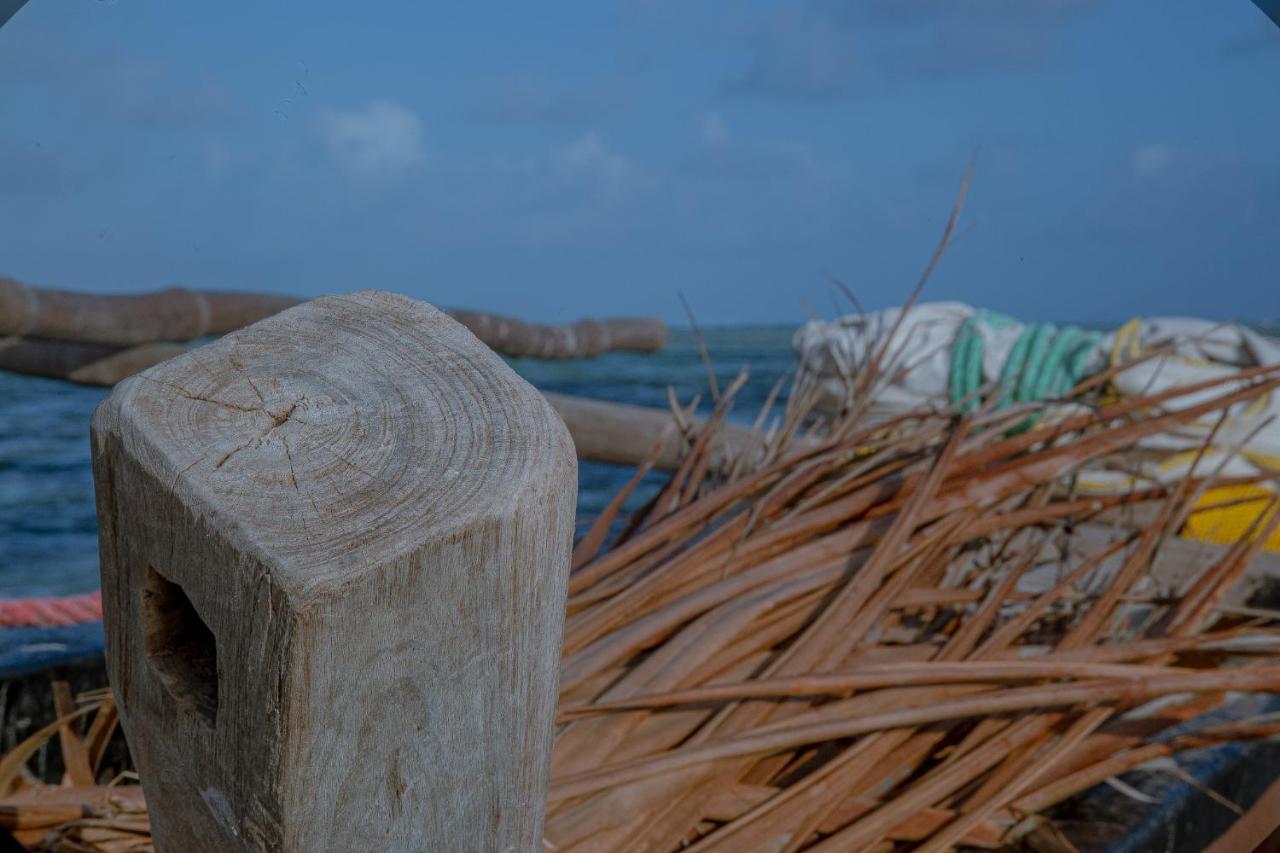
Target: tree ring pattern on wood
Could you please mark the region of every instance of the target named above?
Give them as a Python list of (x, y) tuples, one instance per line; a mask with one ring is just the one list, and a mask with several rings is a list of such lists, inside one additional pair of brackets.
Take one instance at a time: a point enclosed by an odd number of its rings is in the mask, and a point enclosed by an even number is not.
[[(245, 541), (279, 563), (276, 579), (298, 595), (411, 547), (432, 527), (460, 530), (503, 507), (562, 463), (568, 439), (555, 413), (495, 356), (480, 358), (472, 334), (431, 306), (385, 293), (365, 292), (321, 299), (156, 366), (120, 385), (116, 394), (121, 437), (134, 456), (192, 506), (235, 507), (237, 517), (224, 520), (242, 532)], [(529, 435), (559, 435), (560, 451), (512, 438)], [(284, 357), (292, 351), (318, 353), (306, 360)], [(273, 364), (268, 376), (247, 366)]]

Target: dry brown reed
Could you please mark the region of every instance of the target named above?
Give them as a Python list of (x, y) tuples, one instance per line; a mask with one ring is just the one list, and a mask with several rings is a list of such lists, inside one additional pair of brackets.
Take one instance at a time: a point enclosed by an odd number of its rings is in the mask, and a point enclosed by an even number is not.
[[(826, 420), (814, 409), (818, 394), (798, 387), (778, 417), (783, 425), (756, 460), (731, 460), (720, 477), (705, 468), (706, 441), (694, 440), (680, 472), (607, 551), (580, 548), (570, 586), (559, 719), (548, 808), (547, 847), (558, 850), (938, 850), (1018, 844), (1059, 848), (1068, 842), (1036, 816), (1084, 789), (1180, 750), (1232, 739), (1273, 737), (1276, 726), (1242, 726), (1159, 742), (1159, 734), (1223, 703), (1230, 692), (1280, 692), (1280, 633), (1232, 614), (1224, 601), (1280, 520), (1263, 512), (1247, 537), (1194, 566), (1179, 566), (1183, 587), (1157, 596), (1163, 556), (1207, 486), (1222, 483), (1210, 474), (1114, 496), (1082, 496), (1072, 490), (1072, 474), (1084, 466), (1116, 464), (1145, 437), (1206, 421), (1280, 387), (1280, 370), (1262, 367), (1219, 381), (1110, 404), (1092, 398), (1030, 430), (1009, 429), (1027, 418), (1026, 409), (961, 417), (923, 411), (868, 425), (857, 398)], [(1118, 506), (1151, 505), (1156, 520), (1137, 530), (1100, 522)], [(1213, 399), (1185, 407), (1180, 397), (1215, 390)], [(816, 440), (799, 450), (788, 449), (801, 432)], [(620, 510), (612, 504), (595, 528), (614, 522)], [(732, 387), (719, 396), (717, 415), (732, 401)]]

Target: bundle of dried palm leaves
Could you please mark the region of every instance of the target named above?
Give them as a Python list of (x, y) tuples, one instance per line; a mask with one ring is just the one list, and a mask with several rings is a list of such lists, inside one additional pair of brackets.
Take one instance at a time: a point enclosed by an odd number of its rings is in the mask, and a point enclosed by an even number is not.
[[(607, 552), (597, 553), (640, 471), (575, 549), (564, 642), (560, 710), (546, 823), (547, 846), (557, 850), (938, 850), (1018, 844), (1070, 849), (1040, 816), (1047, 808), (1112, 777), (1191, 747), (1280, 734), (1274, 722), (1246, 721), (1160, 739), (1240, 691), (1280, 692), (1279, 638), (1267, 613), (1250, 622), (1223, 605), (1280, 520), (1273, 501), (1256, 508), (1254, 524), (1233, 548), (1187, 554), (1162, 573), (1161, 559), (1208, 488), (1226, 483), (1198, 459), (1179, 484), (1102, 497), (1076, 494), (1071, 475), (1085, 465), (1123, 465), (1143, 438), (1215, 422), (1280, 386), (1280, 370), (1265, 367), (1143, 398), (1109, 402), (1103, 391), (1114, 370), (1093, 377), (1053, 406), (979, 407), (972, 416), (920, 411), (869, 424), (879, 388), (899, 377), (882, 375), (892, 332), (864, 364), (848, 365), (846, 406), (834, 418), (815, 415), (816, 389), (796, 387), (759, 453), (726, 462), (708, 450), (742, 377), (721, 395), (705, 429), (689, 432), (686, 461)], [(963, 190), (916, 295), (951, 239)], [(1117, 523), (1143, 509), (1142, 525)]]
[[(1280, 662), (1271, 658), (1280, 634), (1232, 615), (1223, 603), (1280, 517), (1265, 506), (1249, 535), (1234, 546), (1173, 567), (1177, 575), (1153, 571), (1202, 492), (1223, 480), (1206, 471), (1175, 486), (1104, 497), (1073, 494), (1070, 475), (1082, 465), (1115, 462), (1142, 437), (1225, 412), (1279, 386), (1277, 371), (1263, 369), (1153, 397), (1076, 410), (1028, 431), (1026, 409), (961, 418), (921, 412), (865, 428), (853, 416), (823, 425), (802, 449), (788, 451), (776, 437), (756, 468), (707, 489), (706, 435), (694, 436), (686, 463), (614, 548), (594, 554), (616, 505), (578, 546), (568, 605), (560, 711), (547, 822), (547, 842), (559, 850), (886, 850), (1000, 846), (1044, 830), (1035, 815), (1092, 785), (1181, 749), (1280, 733), (1275, 724), (1236, 724), (1160, 742), (1157, 735), (1222, 703), (1228, 691), (1280, 691)], [(1146, 504), (1142, 529), (1115, 524), (1124, 511)], [(801, 405), (786, 413), (786, 437), (805, 419)]]

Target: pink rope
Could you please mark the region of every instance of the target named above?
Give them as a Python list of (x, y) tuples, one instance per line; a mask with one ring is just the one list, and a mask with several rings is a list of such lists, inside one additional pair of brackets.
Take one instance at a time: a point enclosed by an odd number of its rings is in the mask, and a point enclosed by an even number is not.
[(10, 599), (0, 599), (0, 628), (64, 626), (99, 620), (102, 616), (101, 594), (97, 592), (72, 596)]

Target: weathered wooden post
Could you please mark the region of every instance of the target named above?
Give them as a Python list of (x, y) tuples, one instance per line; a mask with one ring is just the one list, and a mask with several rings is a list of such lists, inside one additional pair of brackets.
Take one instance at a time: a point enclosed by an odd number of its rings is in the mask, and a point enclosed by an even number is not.
[(576, 493), (576, 459), (566, 430), (544, 399), (462, 326), (430, 306), (384, 293), (366, 292), (312, 301), (155, 367), (121, 384), (95, 414), (92, 434), (109, 669), (129, 741), (142, 776), (158, 847), (162, 850), (538, 850), (557, 687), (564, 600)]

